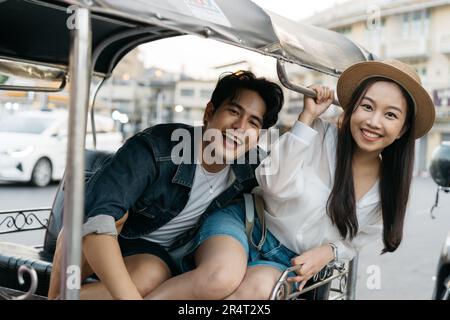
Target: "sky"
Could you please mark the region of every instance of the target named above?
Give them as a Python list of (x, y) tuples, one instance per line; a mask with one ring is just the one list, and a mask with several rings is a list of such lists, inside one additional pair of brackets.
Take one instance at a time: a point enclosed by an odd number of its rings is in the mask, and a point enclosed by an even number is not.
[[(211, 79), (216, 78), (218, 72), (215, 67), (222, 65), (244, 60), (251, 61), (252, 69), (258, 76), (275, 77), (275, 60), (243, 49), (238, 48), (215, 41), (192, 36), (185, 36), (171, 39), (166, 39), (141, 46), (140, 57), (143, 61), (146, 67), (154, 66), (169, 71), (178, 73), (182, 71), (186, 74), (201, 79)], [(283, 16), (296, 21), (306, 18), (345, 0), (315, 0), (311, 1), (297, 0), (252, 0), (257, 4), (262, 7)]]
[(293, 20), (300, 20), (308, 17), (316, 13), (328, 8), (337, 3), (345, 2), (342, 0), (311, 0), (307, 1), (303, 0), (251, 0), (260, 6), (264, 8), (284, 16)]

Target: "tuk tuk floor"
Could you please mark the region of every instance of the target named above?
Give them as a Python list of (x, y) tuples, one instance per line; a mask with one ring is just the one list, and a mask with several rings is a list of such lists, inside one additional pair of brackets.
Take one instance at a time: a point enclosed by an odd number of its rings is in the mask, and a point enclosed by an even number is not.
[[(24, 292), (17, 291), (2, 287), (0, 287), (0, 300), (6, 300), (5, 298), (7, 295), (8, 299), (15, 298), (24, 294)], [(46, 299), (48, 298), (37, 295), (32, 295), (31, 297), (26, 300), (48, 300)]]

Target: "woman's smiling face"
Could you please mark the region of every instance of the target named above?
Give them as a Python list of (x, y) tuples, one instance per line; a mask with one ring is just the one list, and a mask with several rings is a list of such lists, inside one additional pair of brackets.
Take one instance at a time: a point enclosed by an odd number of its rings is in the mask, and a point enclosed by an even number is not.
[(359, 151), (371, 153), (380, 153), (397, 139), (400, 138), (405, 131), (404, 125), (407, 117), (407, 101), (400, 87), (395, 83), (387, 81), (378, 81), (369, 87), (359, 103), (354, 110), (351, 117), (350, 124), (351, 133)]

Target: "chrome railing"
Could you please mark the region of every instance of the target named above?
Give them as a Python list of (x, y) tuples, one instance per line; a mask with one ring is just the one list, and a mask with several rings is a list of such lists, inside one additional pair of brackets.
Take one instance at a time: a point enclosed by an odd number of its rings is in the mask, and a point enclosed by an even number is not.
[[(325, 268), (314, 276), (313, 279), (314, 283), (306, 287), (299, 291), (294, 290), (292, 283), (288, 282), (289, 273), (293, 272), (301, 267), (301, 265), (288, 268), (282, 274), (274, 287), (270, 296), (270, 300), (301, 300), (304, 294), (313, 290), (331, 283), (331, 286), (325, 299), (332, 300), (354, 300), (356, 295), (356, 282), (357, 274), (358, 254), (355, 258), (348, 262), (344, 263), (336, 263), (332, 266)], [(337, 283), (337, 286), (333, 287)]]
[(20, 232), (25, 231), (30, 231), (46, 229), (48, 225), (51, 208), (41, 208), (37, 209), (18, 210), (12, 211), (0, 211), (0, 234), (7, 234)]
[(36, 271), (30, 267), (25, 265), (21, 265), (18, 270), (18, 281), (20, 285), (25, 285), (24, 274), (28, 274), (31, 280), (30, 286), (27, 292), (21, 295), (15, 295), (11, 294), (11, 290), (7, 290), (3, 291), (0, 287), (0, 300), (27, 300), (31, 299), (36, 291), (38, 284), (38, 279)]

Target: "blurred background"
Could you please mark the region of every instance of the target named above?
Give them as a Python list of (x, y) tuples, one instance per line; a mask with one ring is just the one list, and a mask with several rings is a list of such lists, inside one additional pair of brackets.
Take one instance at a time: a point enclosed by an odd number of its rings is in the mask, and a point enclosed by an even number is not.
[[(432, 293), (434, 273), (443, 242), (450, 226), (450, 197), (443, 194), (440, 206), (436, 211), (438, 220), (429, 219), (429, 210), (434, 202), (436, 187), (427, 172), (433, 151), (444, 141), (450, 141), (450, 1), (434, 0), (358, 0), (348, 1), (318, 0), (310, 2), (291, 0), (253, 0), (260, 6), (294, 20), (329, 29), (344, 35), (373, 53), (378, 59), (393, 58), (409, 63), (416, 69), (436, 106), (437, 118), (433, 130), (416, 142), (416, 157), (412, 193), (406, 225), (404, 242), (397, 252), (380, 257), (381, 243), (371, 246), (361, 253), (357, 298), (364, 299), (429, 299)], [(128, 54), (116, 68), (113, 75), (99, 91), (95, 105), (99, 149), (117, 150), (125, 139), (148, 127), (159, 123), (178, 122), (201, 124), (204, 110), (219, 76), (224, 72), (245, 69), (278, 82), (274, 60), (231, 46), (191, 36), (183, 36), (142, 45)], [(16, 210), (18, 201), (23, 208), (50, 207), (57, 187), (56, 183), (64, 172), (67, 123), (68, 88), (59, 93), (44, 93), (0, 91), (0, 210)], [(277, 125), (281, 129), (290, 128), (302, 110), (302, 95), (285, 90), (286, 100)], [(306, 85), (316, 83), (334, 86), (336, 79), (310, 70), (290, 67), (288, 71), (293, 82)], [(0, 240), (29, 244), (40, 244), (43, 234), (35, 231), (28, 238), (0, 235)], [(380, 267), (381, 287), (373, 289), (367, 284), (371, 266)], [(0, 83), (16, 85), (34, 85), (27, 80), (0, 75)], [(324, 118), (336, 119), (341, 109), (333, 107), (325, 113)], [(87, 146), (92, 145), (92, 137), (88, 131)]]

